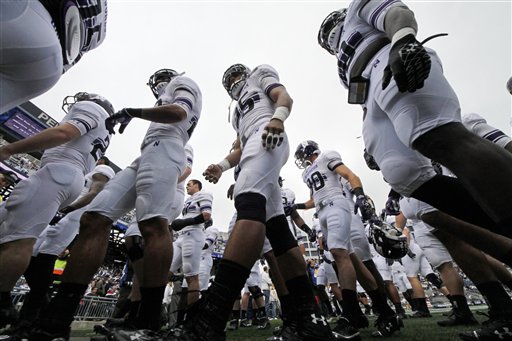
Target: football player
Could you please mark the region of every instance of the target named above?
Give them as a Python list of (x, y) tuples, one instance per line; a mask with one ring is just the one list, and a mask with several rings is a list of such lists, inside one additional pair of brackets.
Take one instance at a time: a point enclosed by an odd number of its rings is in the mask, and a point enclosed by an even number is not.
[(266, 234), (276, 256), (288, 290), (293, 293), (296, 304), (298, 334), (309, 340), (329, 340), (333, 337), (325, 319), (316, 314), (316, 304), (306, 272), (305, 262), (290, 231), (284, 214), (278, 181), (280, 170), (287, 160), (289, 153), (288, 139), (284, 129), (284, 122), (289, 115), (292, 107), (292, 100), (286, 89), (280, 82), (276, 70), (268, 65), (261, 65), (252, 70), (241, 64), (234, 64), (227, 69), (223, 77), (223, 84), (232, 100), (237, 101), (231, 122), (237, 133), (237, 140), (234, 150), (219, 163), (210, 165), (204, 173), (206, 179), (215, 183), (219, 180), (223, 172), (239, 164), (241, 168), (234, 190), (235, 206), (238, 212), (237, 221), (231, 234), (214, 282), (210, 287), (208, 295), (200, 312), (190, 323), (187, 338), (201, 340), (224, 337), (224, 328), (233, 304), (245, 282), (255, 261), (259, 258)]
[(28, 138), (0, 147), (0, 160), (5, 160), (15, 154), (45, 149), (41, 162), (41, 168), (27, 179), (18, 184), (0, 210), (0, 328), (13, 321), (12, 307), (10, 292), (18, 279), (28, 267), (32, 253), (33, 246), (37, 238), (50, 222), (55, 213), (61, 208), (69, 206), (79, 195), (83, 187), (84, 175), (92, 171), (96, 162), (103, 154), (110, 142), (111, 135), (105, 126), (105, 120), (114, 113), (114, 108), (108, 100), (96, 94), (81, 92), (73, 96), (69, 96), (64, 100), (68, 110), (59, 126), (50, 128)]
[(49, 90), (60, 78), (63, 73), (80, 60), (83, 54), (97, 47), (102, 43), (106, 36), (107, 0), (97, 0), (93, 1), (73, 0), (62, 2), (57, 2), (50, 0), (33, 1), (27, 0), (18, 1), (0, 1), (0, 53), (2, 57), (0, 61), (0, 114)]
[(296, 239), (302, 254), (305, 255), (305, 247), (304, 243), (308, 238), (311, 242), (315, 242), (316, 235), (314, 231), (307, 225), (303, 219), (298, 213), (294, 205), (295, 203), (295, 193), (291, 189), (287, 188), (283, 188), (283, 183), (284, 179), (281, 177), (279, 177), (279, 185), (281, 188), (281, 192), (283, 203), (283, 207), (286, 215), (290, 230)]
[[(430, 204), (452, 215), (488, 228), (501, 227), (511, 235), (512, 213), (508, 204), (512, 199), (512, 156), (501, 149), (468, 131), (461, 123), (459, 102), (455, 93), (443, 74), (440, 59), (433, 50), (427, 49), (416, 40), (417, 24), (412, 11), (401, 1), (384, 2), (378, 1), (352, 1), (347, 9), (333, 12), (323, 21), (318, 36), (319, 45), (338, 58), (339, 74), (343, 86), (349, 89), (349, 103), (360, 104), (365, 110), (363, 125), (363, 136), (366, 148), (373, 157), (389, 184), (398, 192), (407, 197), (412, 196)], [(457, 180), (435, 175), (428, 165), (429, 160), (423, 160), (406, 149), (413, 149), (451, 169), (458, 176)], [(440, 191), (450, 196), (449, 204), (439, 197)], [(482, 178), (482, 167), (485, 167), (486, 176)], [(494, 165), (490, 169), (484, 165)]]
[(187, 288), (182, 290), (182, 295), (188, 295), (186, 300), (188, 307), (199, 299), (200, 286), (199, 281), (199, 275), (201, 255), (201, 251), (205, 243), (204, 222), (210, 220), (212, 209), (212, 202), (213, 198), (211, 193), (202, 190), (202, 183), (198, 180), (192, 179), (187, 182), (186, 190), (189, 197), (185, 200), (184, 207), (182, 212), (183, 218), (174, 220), (171, 225), (172, 229), (177, 232), (178, 237), (173, 244), (174, 253), (170, 271), (174, 273), (181, 268), (187, 283)]
[[(81, 218), (80, 232), (73, 249), (73, 253), (65, 270), (60, 288), (50, 303), (40, 322), (41, 328), (31, 337), (35, 340), (46, 340), (67, 335), (76, 309), (92, 277), (103, 261), (112, 223), (129, 211), (136, 207), (136, 217), (144, 242), (143, 273), (140, 285), (141, 303), (135, 328), (157, 330), (160, 326), (160, 311), (172, 256), (172, 242), (168, 227), (171, 210), (175, 197), (178, 180), (186, 165), (184, 146), (188, 141), (200, 118), (202, 103), (201, 91), (194, 81), (171, 69), (162, 69), (154, 73), (150, 78), (148, 84), (157, 99), (156, 107), (148, 108), (127, 108), (123, 109), (106, 120), (107, 128), (114, 132), (115, 125), (120, 124), (119, 130), (121, 134), (133, 118), (140, 118), (151, 122), (141, 146), (141, 154), (131, 165), (120, 172), (106, 185), (104, 190), (93, 200)], [(131, 335), (129, 331), (120, 330), (119, 333), (127, 333)]]
[(47, 297), (47, 293), (51, 284), (54, 265), (57, 258), (70, 244), (78, 232), (80, 215), (86, 210), (87, 205), (103, 188), (108, 181), (114, 177), (115, 171), (108, 165), (111, 161), (103, 155), (97, 162), (95, 168), (85, 176), (84, 186), (78, 198), (72, 203), (58, 212), (47, 227), (38, 238), (34, 246), (31, 260), (29, 266), (23, 275), (31, 291), (25, 296), (18, 321), (10, 329), (10, 335), (16, 334), (19, 338), (28, 337), (27, 328), (35, 321)]
[[(361, 210), (362, 217), (366, 221), (372, 219), (375, 215), (374, 207), (370, 200), (364, 193), (361, 181), (342, 161), (339, 153), (332, 151), (321, 152), (317, 143), (310, 140), (300, 143), (295, 152), (295, 163), (300, 169), (304, 169), (302, 176), (304, 181), (310, 189), (311, 199), (302, 204), (297, 204), (298, 208), (316, 208), (322, 229), (324, 239), (335, 260), (342, 291), (344, 318), (340, 318), (334, 331), (346, 338), (355, 338), (359, 336), (358, 326), (365, 326), (359, 320), (363, 315), (358, 304), (356, 288), (356, 266), (363, 283), (368, 285), (366, 289), (380, 314), (380, 318), (377, 324), (379, 331), (382, 335), (389, 335), (400, 328), (399, 323), (394, 313), (387, 304), (385, 294), (379, 291), (374, 278), (355, 255), (351, 256), (353, 252), (351, 240), (351, 233), (352, 211)], [(339, 176), (345, 178), (349, 183), (356, 198), (353, 210), (349, 204), (339, 180)]]

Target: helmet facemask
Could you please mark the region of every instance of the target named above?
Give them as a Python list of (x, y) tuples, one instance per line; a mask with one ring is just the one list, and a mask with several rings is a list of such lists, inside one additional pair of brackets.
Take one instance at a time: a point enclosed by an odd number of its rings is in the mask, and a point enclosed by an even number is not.
[(339, 43), (343, 29), (344, 22), (346, 17), (347, 9), (345, 8), (331, 13), (325, 18), (320, 27), (318, 34), (318, 42), (323, 49), (327, 50), (330, 54), (337, 55), (339, 48)]
[(386, 222), (378, 221), (372, 221), (370, 227), (370, 234), (369, 238), (375, 249), (381, 256), (391, 259), (399, 259), (406, 255), (408, 250), (407, 238), (402, 232)]
[(67, 114), (74, 104), (81, 101), (90, 101), (95, 103), (102, 107), (107, 113), (110, 117), (113, 113), (114, 115), (115, 110), (113, 106), (107, 99), (100, 95), (93, 93), (79, 92), (74, 95), (67, 96), (63, 99), (62, 110)]
[(150, 78), (147, 84), (150, 88), (157, 100), (161, 94), (162, 94), (168, 83), (170, 83), (173, 78), (183, 75), (185, 73), (179, 73), (172, 69), (160, 69), (153, 74)]
[(233, 100), (238, 101), (242, 90), (251, 71), (248, 67), (242, 64), (234, 64), (228, 68), (225, 72), (223, 76), (222, 82), (224, 87), (230, 96)]

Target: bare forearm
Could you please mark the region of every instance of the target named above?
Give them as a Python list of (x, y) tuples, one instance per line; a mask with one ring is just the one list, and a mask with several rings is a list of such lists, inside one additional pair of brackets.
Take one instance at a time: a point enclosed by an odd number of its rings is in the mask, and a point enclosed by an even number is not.
[(173, 104), (166, 105), (150, 108), (141, 109), (141, 118), (147, 120), (158, 123), (175, 123), (180, 122), (185, 119), (187, 115), (184, 109), (177, 105)]
[(72, 138), (66, 133), (56, 129), (48, 129), (38, 134), (13, 143), (7, 145), (3, 147), (1, 147), (6, 149), (10, 155), (44, 150), (58, 146), (71, 140)]

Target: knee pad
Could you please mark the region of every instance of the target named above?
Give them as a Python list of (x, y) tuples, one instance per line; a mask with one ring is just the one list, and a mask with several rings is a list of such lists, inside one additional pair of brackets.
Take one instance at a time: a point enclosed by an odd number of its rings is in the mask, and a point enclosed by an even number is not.
[(127, 249), (127, 253), (128, 257), (132, 263), (138, 260), (143, 258), (144, 252), (143, 244), (142, 242), (142, 238), (139, 236), (134, 236), (133, 238), (133, 242), (132, 246)]
[(237, 211), (237, 220), (248, 220), (257, 221), (265, 224), (266, 220), (266, 199), (263, 195), (256, 193), (243, 193), (236, 196), (235, 201), (235, 207)]
[(433, 285), (438, 289), (440, 289), (443, 285), (442, 281), (436, 274), (432, 273), (426, 275), (426, 279)]
[(248, 287), (249, 291), (253, 297), (253, 299), (256, 299), (262, 296), (263, 296), (263, 294), (259, 286), (252, 286)]
[(283, 254), (287, 252), (290, 248), (298, 247), (297, 241), (292, 234), (288, 226), (288, 223), (284, 215), (280, 215), (270, 219), (266, 224), (266, 235), (273, 249), (275, 256), (278, 257)]

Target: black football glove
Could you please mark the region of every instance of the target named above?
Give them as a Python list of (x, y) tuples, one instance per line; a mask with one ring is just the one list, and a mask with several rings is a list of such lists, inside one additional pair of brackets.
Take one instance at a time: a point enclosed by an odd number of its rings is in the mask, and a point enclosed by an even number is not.
[(372, 170), (380, 171), (380, 169), (373, 156), (369, 154), (365, 147), (364, 152), (364, 159), (366, 163), (368, 168)]
[(127, 126), (134, 117), (141, 117), (141, 109), (124, 108), (111, 116), (105, 120), (105, 125), (107, 129), (111, 134), (116, 134), (114, 129), (117, 124), (120, 124), (118, 131), (121, 135), (123, 133)]
[(385, 214), (388, 216), (395, 216), (400, 214), (400, 208), (399, 199), (389, 196), (385, 204)]
[(388, 86), (393, 76), (400, 92), (414, 92), (424, 86), (424, 81), (428, 78), (431, 67), (431, 59), (421, 42), (417, 41), (413, 34), (408, 34), (397, 41), (391, 48), (389, 56), (388, 66), (385, 68), (382, 83), (383, 90)]
[(373, 203), (369, 197), (365, 195), (357, 195), (356, 200), (354, 207), (354, 214), (356, 214), (358, 209), (360, 210), (363, 221), (367, 221), (371, 219), (376, 216), (375, 209), (375, 207)]
[(311, 243), (314, 243), (316, 241), (317, 237), (316, 233), (313, 229), (309, 229), (311, 230), (307, 232), (308, 238)]

